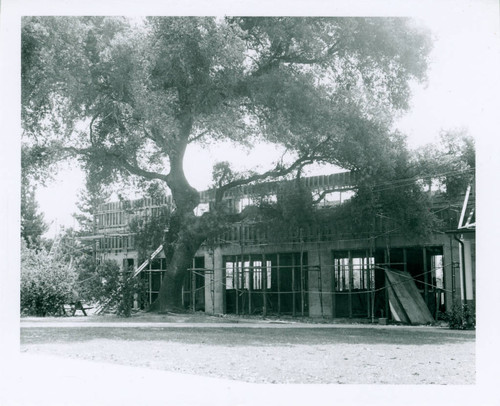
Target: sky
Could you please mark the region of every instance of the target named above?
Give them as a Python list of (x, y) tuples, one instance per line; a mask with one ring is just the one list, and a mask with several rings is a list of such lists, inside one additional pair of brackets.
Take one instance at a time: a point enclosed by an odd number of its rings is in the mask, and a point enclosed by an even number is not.
[[(498, 7), (494, 1), (477, 1), (435, 2), (433, 6), (399, 10), (393, 7), (391, 14), (412, 15), (430, 29), (435, 40), (431, 55), (427, 84), (414, 84), (410, 111), (396, 121), (396, 127), (408, 136), (408, 143), (411, 148), (416, 148), (430, 142), (436, 142), (440, 131), (464, 127), (478, 140), (478, 147), (488, 144), (488, 135), (493, 125), (492, 119), (496, 117), (499, 79), (498, 46), (499, 41), (498, 22)], [(207, 188), (210, 182), (212, 164), (219, 160), (227, 160), (229, 156), (237, 169), (251, 169), (257, 163), (263, 169), (275, 159), (276, 150), (260, 145), (251, 152), (241, 149), (236, 149), (230, 143), (214, 145), (209, 149), (189, 146), (186, 157), (185, 168), (188, 179), (193, 186), (199, 189)], [(40, 206), (50, 227), (48, 235), (53, 235), (59, 226), (76, 226), (73, 218), (78, 192), (83, 186), (83, 173), (73, 165), (67, 165), (47, 187), (39, 189), (37, 195)], [(354, 15), (360, 11), (353, 9)], [(328, 170), (321, 167), (320, 172)], [(401, 4), (413, 3), (408, 1)]]

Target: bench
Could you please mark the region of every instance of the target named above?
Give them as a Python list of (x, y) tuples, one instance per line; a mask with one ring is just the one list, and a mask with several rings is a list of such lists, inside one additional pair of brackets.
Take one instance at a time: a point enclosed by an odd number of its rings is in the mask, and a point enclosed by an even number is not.
[(84, 306), (81, 301), (75, 301), (77, 302), (73, 302), (66, 304), (65, 303), (62, 307), (62, 312), (64, 315), (68, 315), (67, 311), (71, 312), (70, 315), (73, 316), (75, 315), (76, 311), (80, 310), (83, 314), (85, 316), (87, 316), (86, 310), (92, 309), (92, 306)]

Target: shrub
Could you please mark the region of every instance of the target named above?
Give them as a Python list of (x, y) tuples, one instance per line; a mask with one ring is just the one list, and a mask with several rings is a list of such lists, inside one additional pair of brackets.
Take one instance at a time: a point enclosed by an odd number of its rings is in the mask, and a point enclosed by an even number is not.
[(122, 276), (120, 270), (120, 268), (116, 262), (111, 260), (106, 260), (97, 265), (94, 272), (96, 277), (90, 287), (91, 291), (91, 294), (96, 301), (102, 302), (107, 300), (111, 297), (115, 296), (120, 289)]
[(140, 304), (144, 302), (146, 289), (146, 282), (139, 278), (129, 279), (124, 280), (121, 284), (121, 292), (119, 298), (117, 302), (117, 314), (126, 317), (130, 317), (133, 307), (134, 295), (137, 294), (138, 303)]
[(39, 316), (55, 315), (59, 313), (63, 305), (70, 301), (75, 284), (76, 278), (76, 273), (68, 264), (61, 260), (51, 257), (45, 249), (30, 249), (22, 242), (21, 253), (21, 266), (20, 299), (21, 314)]
[(474, 306), (466, 304), (461, 304), (463, 305), (454, 306), (451, 310), (446, 313), (446, 319), (451, 329), (461, 329), (459, 330), (475, 329), (476, 322), (476, 318)]
[(97, 264), (91, 260), (79, 262), (79, 277), (78, 290), (84, 301), (105, 303), (111, 299), (109, 306), (115, 307), (118, 315), (129, 317), (132, 311), (134, 294), (137, 293), (140, 303), (145, 290), (145, 285), (139, 278), (129, 279), (129, 273), (124, 274), (116, 262), (111, 260), (107, 260)]
[(77, 285), (77, 289), (81, 299), (83, 302), (92, 303), (100, 301), (102, 288), (101, 278), (97, 270), (97, 264), (90, 254), (77, 259), (76, 264), (76, 269), (78, 276)]

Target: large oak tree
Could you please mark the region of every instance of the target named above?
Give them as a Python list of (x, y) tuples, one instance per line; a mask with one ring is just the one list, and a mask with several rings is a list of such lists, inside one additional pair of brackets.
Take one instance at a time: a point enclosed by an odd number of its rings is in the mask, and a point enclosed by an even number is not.
[[(22, 116), (25, 142), (35, 145), (53, 161), (74, 155), (103, 182), (131, 176), (167, 185), (176, 204), (169, 217), (164, 243), (168, 271), (160, 292), (158, 303), (160, 311), (178, 307), (181, 301), (180, 285), (196, 251), (218, 224), (240, 220), (239, 216), (227, 212), (222, 202), (224, 193), (235, 187), (282, 177), (315, 162), (325, 162), (356, 170), (378, 167), (391, 140), (389, 131), (394, 115), (408, 108), (411, 81), (425, 79), (430, 40), (428, 35), (407, 18), (203, 18), (156, 17), (143, 20), (97, 17), (26, 17), (22, 27)], [(215, 199), (209, 212), (197, 217), (193, 212), (199, 203), (199, 194), (187, 181), (183, 166), (187, 145), (209, 140), (227, 140), (250, 145), (260, 140), (283, 147), (293, 159), (284, 162), (277, 157), (275, 166), (268, 171), (237, 174), (223, 164), (216, 167)]]

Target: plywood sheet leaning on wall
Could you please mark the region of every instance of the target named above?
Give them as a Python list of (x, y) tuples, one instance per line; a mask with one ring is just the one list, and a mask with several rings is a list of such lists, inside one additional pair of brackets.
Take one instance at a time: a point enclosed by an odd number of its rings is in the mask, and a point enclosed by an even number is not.
[(421, 324), (432, 323), (434, 320), (429, 310), (415, 284), (414, 280), (408, 272), (393, 269), (385, 268), (389, 299), (389, 304), (394, 318), (398, 321), (411, 324)]

